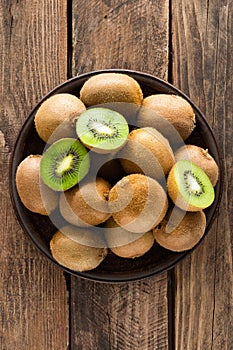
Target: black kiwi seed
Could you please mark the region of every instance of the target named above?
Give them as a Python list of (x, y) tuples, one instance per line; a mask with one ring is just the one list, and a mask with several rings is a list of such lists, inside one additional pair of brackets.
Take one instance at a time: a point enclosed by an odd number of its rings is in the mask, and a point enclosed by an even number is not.
[(89, 157), (88, 153), (86, 149), (78, 140), (71, 138), (64, 138), (52, 144), (45, 152), (42, 157), (41, 161), (40, 170), (40, 174), (42, 179), (45, 184), (54, 190), (59, 191), (64, 191), (76, 185), (79, 181), (85, 177), (88, 172), (90, 164)]

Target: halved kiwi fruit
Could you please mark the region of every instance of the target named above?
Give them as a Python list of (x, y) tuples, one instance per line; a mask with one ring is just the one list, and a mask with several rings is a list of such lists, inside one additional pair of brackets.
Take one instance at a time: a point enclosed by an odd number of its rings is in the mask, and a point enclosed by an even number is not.
[(45, 100), (40, 106), (36, 113), (35, 118), (35, 124), (36, 130), (38, 134), (44, 142), (51, 144), (59, 139), (67, 137), (74, 137), (75, 129), (72, 124), (73, 119), (86, 109), (85, 105), (83, 103), (79, 98), (74, 95), (67, 93), (60, 93), (52, 96)]
[(193, 248), (200, 240), (204, 234), (206, 226), (206, 219), (205, 215), (203, 211), (191, 212), (183, 212), (180, 208), (175, 207), (168, 211), (165, 217), (162, 221), (157, 227), (153, 229), (153, 234), (156, 241), (163, 247), (172, 251), (181, 252)]
[(154, 243), (154, 239), (152, 231), (144, 233), (133, 233), (125, 230), (116, 223), (112, 217), (107, 221), (105, 222), (104, 227), (104, 233), (107, 244), (111, 251), (118, 256), (125, 258), (134, 258), (139, 257), (143, 255), (150, 250)]
[(113, 102), (122, 102), (133, 103), (139, 105), (142, 103), (143, 98), (143, 94), (140, 86), (137, 81), (128, 75), (126, 74), (109, 72), (107, 73), (101, 73), (91, 77), (86, 81), (80, 91), (80, 98), (86, 106), (91, 106), (104, 103)]
[[(186, 140), (190, 135), (195, 127), (195, 115), (192, 107), (188, 101), (181, 97), (176, 95), (170, 94), (157, 94), (149, 96), (144, 99), (142, 104), (142, 108), (139, 114), (138, 121), (138, 125), (150, 126), (154, 126), (156, 128), (158, 124), (157, 120), (159, 117), (164, 118), (178, 131), (182, 139)], [(172, 141), (174, 135), (170, 135), (170, 129), (166, 127), (166, 122), (163, 129), (159, 127), (159, 131), (165, 134)], [(151, 110), (157, 114), (158, 118), (153, 119), (149, 119), (147, 110)], [(155, 125), (152, 124), (155, 123)]]
[(129, 131), (128, 123), (122, 115), (115, 111), (105, 108), (97, 108), (99, 107), (89, 109), (82, 113), (77, 120), (76, 125), (76, 131), (79, 138), (85, 146), (89, 148), (98, 153), (106, 153), (116, 151), (122, 147), (126, 142)]
[(168, 193), (175, 205), (179, 207), (184, 210), (191, 211), (199, 211), (210, 206), (213, 203), (215, 195), (213, 186), (210, 180), (203, 170), (195, 164), (189, 161), (183, 160), (185, 161), (179, 161), (174, 165), (169, 173), (167, 180), (167, 185)]
[(61, 194), (60, 199), (59, 205), (61, 214), (65, 220), (74, 225), (83, 227), (91, 225), (93, 226), (98, 225), (103, 222), (107, 220), (110, 216), (107, 200), (110, 189), (109, 183), (103, 179), (98, 177), (94, 179), (88, 179), (84, 181), (78, 185), (65, 192)]
[(18, 166), (16, 172), (16, 186), (18, 194), (22, 202), (26, 208), (33, 212), (43, 215), (49, 215), (58, 205), (58, 197), (57, 193), (48, 187), (41, 181), (40, 176), (40, 171), (41, 155), (30, 155), (23, 160)]
[(181, 147), (175, 152), (175, 157), (176, 161), (183, 160), (188, 160), (194, 163), (200, 167), (207, 175), (214, 186), (216, 185), (218, 179), (219, 169), (218, 171), (218, 166), (216, 162), (213, 157), (209, 154), (208, 149), (203, 149), (203, 148), (196, 145), (189, 144)]
[(159, 132), (155, 129), (150, 127), (136, 129), (131, 131), (128, 137), (128, 142), (118, 154), (121, 159), (121, 164), (124, 169), (128, 174), (135, 173), (142, 173), (158, 180), (164, 179), (165, 175), (167, 175), (171, 168), (174, 164), (175, 160), (173, 152), (167, 139)]
[(57, 141), (50, 146), (44, 153), (41, 160), (40, 169), (41, 178), (45, 184), (54, 190), (59, 191), (64, 191), (74, 186), (81, 180), (85, 177), (88, 172), (89, 168), (89, 156), (85, 147), (77, 139), (71, 138), (64, 138)]
[(81, 272), (91, 270), (95, 268), (103, 261), (107, 254), (107, 248), (104, 247), (105, 242), (101, 241), (101, 237), (97, 237), (94, 232), (88, 229), (83, 229), (76, 227), (67, 225), (63, 227), (55, 233), (53, 237), (50, 242), (50, 247), (53, 258), (60, 264), (72, 270)]
[(109, 191), (109, 205), (114, 219), (119, 226), (121, 226), (128, 231), (138, 233), (144, 233), (149, 231), (159, 223), (164, 217), (168, 207), (167, 195), (162, 187), (156, 180), (141, 174), (133, 174), (126, 176), (116, 183), (116, 185)]

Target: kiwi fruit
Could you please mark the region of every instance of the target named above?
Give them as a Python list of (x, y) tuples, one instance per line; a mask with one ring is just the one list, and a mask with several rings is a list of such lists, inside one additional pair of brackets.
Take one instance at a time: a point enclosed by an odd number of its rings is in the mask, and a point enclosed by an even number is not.
[(195, 164), (189, 161), (185, 160), (177, 161), (169, 173), (167, 180), (167, 187), (168, 193), (175, 205), (184, 210), (191, 211), (199, 211), (210, 206), (213, 203), (215, 195), (213, 186), (210, 180), (204, 171), (199, 167)]
[(183, 160), (188, 160), (196, 164), (197, 165), (206, 173), (210, 180), (213, 186), (215, 186), (217, 182), (219, 173), (218, 166), (216, 162), (213, 157), (209, 154), (208, 149), (203, 149), (202, 147), (195, 145), (188, 144), (181, 147), (175, 152), (175, 157), (176, 161)]
[(49, 188), (41, 181), (40, 176), (40, 166), (42, 155), (28, 155), (18, 166), (16, 172), (16, 186), (18, 194), (22, 202), (27, 209), (35, 213), (43, 215), (49, 215), (58, 205), (58, 197), (57, 193)]
[[(169, 210), (165, 217), (162, 221), (157, 227), (153, 229), (153, 234), (155, 239), (159, 245), (169, 250), (177, 252), (188, 250), (194, 247), (200, 240), (203, 236), (205, 232), (206, 224), (206, 217), (203, 211), (189, 212), (183, 212), (180, 208), (175, 207), (171, 210)], [(171, 220), (171, 216), (174, 218)]]
[[(181, 97), (173, 94), (157, 94), (146, 97), (143, 101), (142, 108), (138, 117), (138, 126), (151, 126), (156, 128), (158, 127), (160, 132), (164, 133), (171, 141), (175, 137), (177, 140), (177, 137), (171, 128), (167, 127), (167, 123), (161, 123), (162, 118), (166, 119), (178, 132), (183, 140), (187, 139), (195, 128), (195, 114), (192, 107), (188, 101)], [(148, 109), (156, 113), (158, 117), (154, 118), (154, 113), (151, 119), (148, 114)]]
[(159, 132), (155, 129), (150, 127), (136, 129), (131, 131), (128, 137), (128, 142), (122, 150), (118, 155), (121, 159), (121, 163), (123, 168), (127, 174), (136, 173), (143, 173), (146, 175), (159, 180), (164, 178), (164, 175), (167, 175), (171, 168), (174, 164), (175, 160), (173, 152), (167, 139)]
[(128, 124), (124, 117), (117, 112), (106, 108), (97, 108), (99, 107), (89, 109), (82, 113), (77, 120), (76, 125), (76, 131), (79, 138), (84, 145), (95, 152), (100, 153), (107, 153), (119, 150), (125, 143), (127, 139), (129, 133), (129, 129)]
[(90, 165), (89, 156), (85, 147), (77, 139), (71, 138), (64, 138), (57, 141), (48, 147), (43, 154), (41, 161), (40, 167), (40, 171), (41, 177), (43, 181), (46, 185), (54, 190), (59, 191), (64, 191), (74, 186), (87, 175)]
[(122, 102), (133, 103), (137, 105), (141, 105), (143, 98), (143, 94), (140, 86), (137, 81), (133, 78), (126, 74), (118, 73), (108, 72), (98, 74), (91, 77), (85, 82), (80, 91), (80, 98), (86, 106), (91, 106), (100, 104), (104, 103), (115, 102)]
[(150, 250), (154, 243), (154, 239), (152, 231), (144, 233), (133, 233), (125, 230), (116, 223), (112, 217), (104, 224), (104, 233), (107, 244), (113, 253), (120, 257), (127, 258), (134, 258), (139, 257), (143, 255)]
[(47, 99), (41, 104), (36, 113), (34, 118), (36, 130), (41, 139), (45, 142), (51, 144), (61, 138), (72, 137), (75, 133), (75, 129), (72, 124), (74, 118), (75, 118), (82, 112), (86, 109), (85, 105), (83, 103), (79, 98), (74, 95), (67, 93), (60, 93), (52, 96)]
[[(72, 270), (81, 272), (90, 270), (94, 269), (103, 261), (107, 254), (107, 248), (103, 248), (104, 242), (100, 242), (101, 238), (96, 236), (94, 232), (86, 228), (82, 229), (77, 227), (67, 225), (63, 227), (55, 233), (50, 242), (50, 247), (53, 258), (61, 265)], [(79, 243), (84, 239), (85, 244)]]
[(89, 226), (89, 225), (93, 226), (98, 225), (103, 222), (107, 220), (110, 216), (107, 200), (110, 189), (110, 184), (102, 178), (97, 178), (93, 179), (89, 179), (85, 181), (65, 192), (61, 194), (60, 199), (59, 205), (61, 214), (65, 220), (74, 225), (82, 227)]
[(113, 218), (119, 226), (123, 227), (127, 231), (138, 233), (144, 233), (149, 231), (159, 223), (164, 217), (168, 207), (168, 201), (166, 193), (160, 184), (155, 180), (142, 174), (132, 174), (124, 177), (113, 186), (109, 193), (109, 205)]

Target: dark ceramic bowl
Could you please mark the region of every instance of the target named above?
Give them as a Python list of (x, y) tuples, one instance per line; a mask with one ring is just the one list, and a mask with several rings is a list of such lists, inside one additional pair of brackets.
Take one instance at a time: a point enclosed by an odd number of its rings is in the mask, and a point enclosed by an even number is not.
[(196, 117), (196, 127), (189, 141), (209, 150), (210, 154), (214, 157), (220, 169), (218, 182), (215, 188), (215, 201), (209, 208), (205, 210), (207, 221), (207, 225), (205, 235), (207, 234), (214, 219), (215, 219), (220, 200), (222, 188), (222, 170), (221, 159), (216, 141), (212, 131), (205, 118), (200, 111), (186, 95), (170, 84), (162, 80), (150, 75), (134, 71), (126, 70), (112, 69), (92, 72), (80, 75), (65, 82), (54, 89), (48, 94), (37, 104), (28, 117), (21, 130), (18, 136), (11, 161), (10, 172), (10, 190), (13, 206), (18, 219), (23, 229), (41, 252), (65, 271), (73, 275), (97, 281), (111, 283), (137, 280), (163, 272), (172, 268), (197, 246), (188, 251), (177, 253), (165, 249), (155, 243), (151, 250), (142, 257), (134, 259), (128, 259), (120, 258), (110, 253), (105, 259), (96, 269), (83, 273), (72, 271), (58, 264), (53, 258), (50, 251), (49, 244), (50, 240), (57, 229), (52, 223), (49, 217), (38, 215), (31, 212), (24, 207), (18, 196), (15, 183), (15, 175), (17, 167), (22, 160), (27, 156), (31, 154), (38, 154), (43, 152), (44, 144), (37, 134), (34, 125), (34, 118), (35, 112), (43, 101), (53, 94), (60, 93), (71, 93), (79, 97), (79, 91), (86, 80), (97, 73), (108, 72), (119, 72), (127, 74), (137, 80), (143, 91), (144, 97), (155, 93), (176, 94), (186, 99), (193, 107)]

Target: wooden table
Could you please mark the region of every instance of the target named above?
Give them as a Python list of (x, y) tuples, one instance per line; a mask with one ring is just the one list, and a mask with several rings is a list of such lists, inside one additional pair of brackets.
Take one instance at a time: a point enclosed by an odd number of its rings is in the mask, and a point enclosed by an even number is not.
[[(1, 309), (0, 350), (65, 350), (161, 350), (166, 349), (189, 350), (233, 350), (233, 302), (232, 237), (233, 191), (232, 187), (233, 153), (232, 145), (233, 115), (233, 17), (233, 0), (133, 0), (129, 1), (111, 0), (75, 0), (71, 1), (45, 0), (0, 0), (1, 99), (0, 142), (0, 240), (1, 254), (0, 303)], [(85, 72), (104, 68), (126, 68), (147, 72), (169, 81), (186, 93), (205, 114), (217, 137), (224, 160), (225, 183), (222, 201), (218, 217), (208, 235), (197, 249), (171, 271), (143, 281), (118, 285), (106, 285), (64, 275), (60, 269), (43, 257), (25, 236), (13, 212), (8, 191), (8, 164), (17, 134), (31, 109), (48, 91), (69, 77)]]

